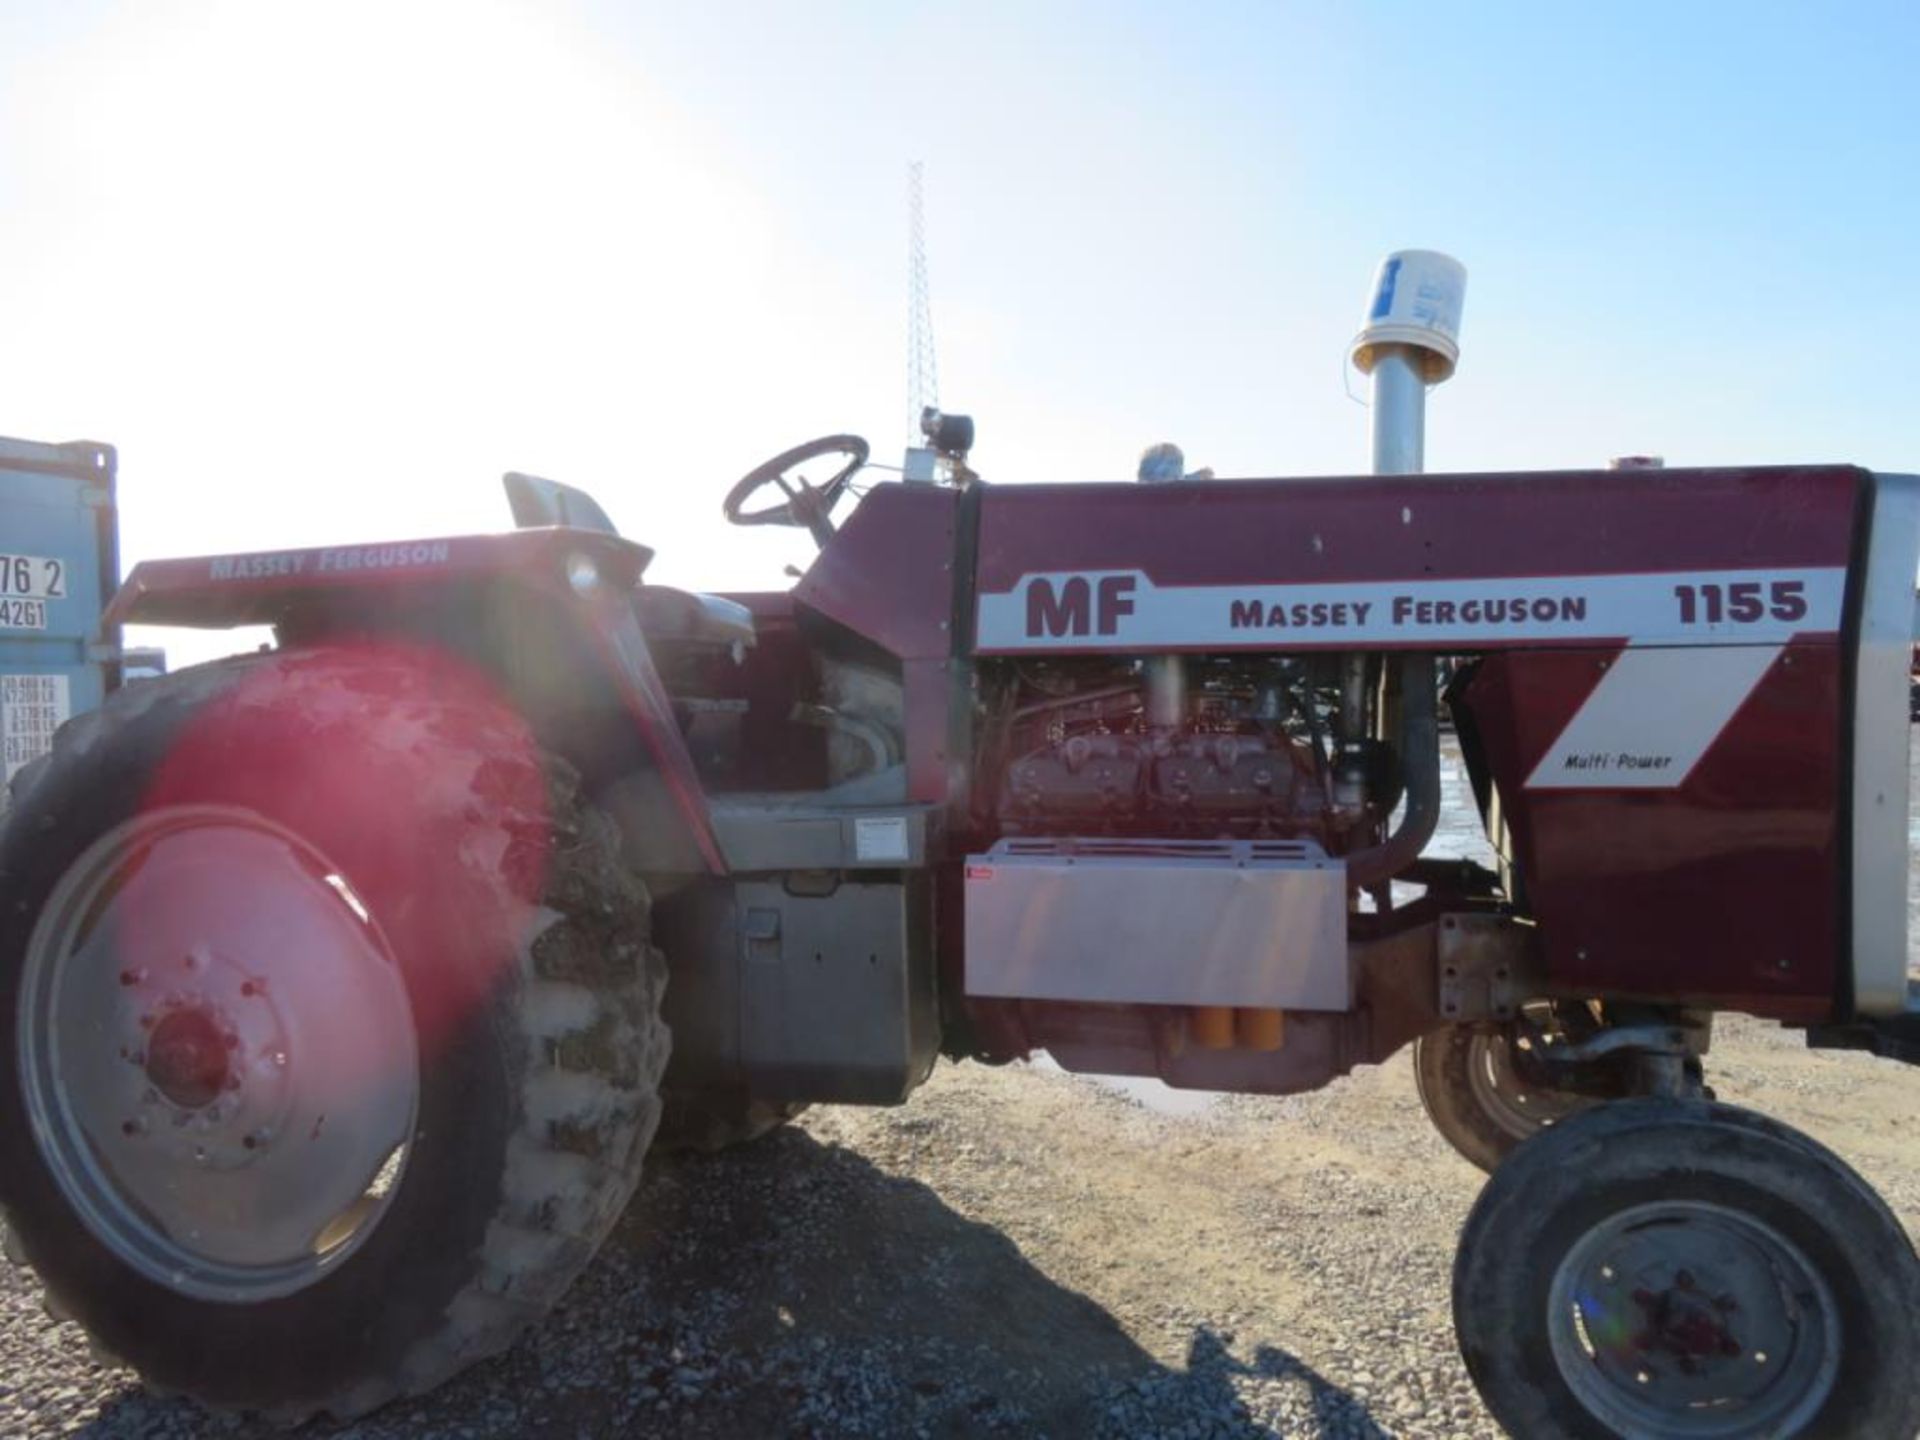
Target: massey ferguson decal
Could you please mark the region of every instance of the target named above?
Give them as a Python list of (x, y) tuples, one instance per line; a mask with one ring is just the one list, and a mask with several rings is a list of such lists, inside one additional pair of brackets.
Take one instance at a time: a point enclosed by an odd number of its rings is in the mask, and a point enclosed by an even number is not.
[(208, 579), (216, 581), (291, 578), (305, 575), (418, 568), (448, 563), (451, 549), (446, 541), (436, 541), (216, 557), (208, 561)]
[(1262, 586), (1157, 586), (1139, 570), (1027, 575), (1010, 591), (980, 595), (976, 647), (983, 654), (1039, 650), (1147, 652), (1175, 649), (1313, 649), (1391, 646), (1470, 650), (1561, 642), (1623, 642), (1637, 646), (1778, 645), (1797, 635), (1836, 633), (1839, 627), (1846, 572), (1837, 567), (1491, 579)]

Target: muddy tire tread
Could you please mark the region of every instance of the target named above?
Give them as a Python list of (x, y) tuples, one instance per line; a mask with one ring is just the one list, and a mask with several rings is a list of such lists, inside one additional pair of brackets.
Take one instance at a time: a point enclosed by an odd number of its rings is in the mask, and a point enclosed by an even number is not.
[[(471, 1261), (471, 1280), (448, 1301), (437, 1323), (382, 1369), (332, 1391), (263, 1408), (200, 1400), (214, 1412), (256, 1414), (277, 1427), (293, 1427), (321, 1414), (350, 1421), (400, 1397), (429, 1391), (475, 1361), (499, 1353), (542, 1317), (592, 1258), (634, 1191), (661, 1113), (659, 1086), (671, 1042), (660, 1012), (667, 971), (661, 952), (650, 943), (648, 890), (622, 859), (616, 826), (581, 798), (579, 776), (563, 760), (541, 753), (549, 814), (491, 813), (492, 823), (505, 830), (545, 820), (552, 828), (551, 868), (543, 899), (543, 925), (519, 948), (501, 986), (497, 1012), (518, 1025), (519, 1105), (509, 1138), (496, 1213)], [(314, 663), (325, 651), (297, 651), (235, 657), (130, 687), (60, 729), (51, 752), (22, 770), (9, 789), (15, 808), (54, 768), (74, 765), (139, 719), (163, 708), (190, 713), (266, 667)], [(8, 1259), (32, 1266), (32, 1245), (0, 1211)], [(416, 718), (444, 700), (403, 688), (396, 703)], [(48, 1313), (63, 1318), (80, 1310), (49, 1286), (42, 1292)], [(439, 744), (435, 727), (414, 725), (413, 745)], [(345, 655), (338, 665), (380, 665), (380, 660)], [(368, 691), (380, 695), (394, 682), (389, 672)], [(476, 753), (474, 775), (499, 757)], [(568, 1004), (553, 1004), (556, 986), (571, 992)]]

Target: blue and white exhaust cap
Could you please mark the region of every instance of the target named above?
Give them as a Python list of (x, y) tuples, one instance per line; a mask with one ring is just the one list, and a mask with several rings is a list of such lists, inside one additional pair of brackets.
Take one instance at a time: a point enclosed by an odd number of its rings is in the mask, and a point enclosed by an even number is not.
[(1453, 375), (1459, 356), (1458, 338), (1467, 274), (1464, 264), (1443, 253), (1425, 250), (1402, 250), (1386, 255), (1377, 271), (1364, 326), (1352, 343), (1349, 357), (1362, 374), (1371, 374), (1378, 349), (1389, 346), (1409, 346), (1421, 352), (1423, 377), (1428, 384), (1440, 384)]

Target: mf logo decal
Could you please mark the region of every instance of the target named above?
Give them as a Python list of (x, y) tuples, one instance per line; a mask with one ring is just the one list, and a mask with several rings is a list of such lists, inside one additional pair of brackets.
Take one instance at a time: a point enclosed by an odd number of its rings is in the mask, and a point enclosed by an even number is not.
[(1091, 578), (1079, 575), (1065, 577), (1057, 584), (1047, 577), (1038, 577), (1027, 585), (1025, 634), (1030, 639), (1117, 635), (1121, 619), (1134, 613), (1133, 595), (1139, 582), (1135, 575), (1111, 574)]

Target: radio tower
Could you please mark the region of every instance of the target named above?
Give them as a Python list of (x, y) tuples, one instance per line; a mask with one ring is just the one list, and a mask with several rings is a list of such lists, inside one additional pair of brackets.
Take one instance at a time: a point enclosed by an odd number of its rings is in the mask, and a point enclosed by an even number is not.
[(924, 227), (922, 164), (916, 160), (909, 165), (908, 180), (909, 301), (907, 351), (908, 446), (922, 444), (921, 415), (926, 408), (938, 406), (938, 379), (931, 316)]

